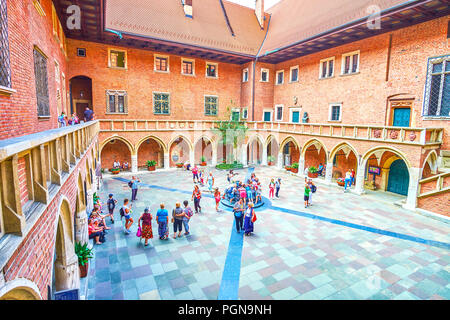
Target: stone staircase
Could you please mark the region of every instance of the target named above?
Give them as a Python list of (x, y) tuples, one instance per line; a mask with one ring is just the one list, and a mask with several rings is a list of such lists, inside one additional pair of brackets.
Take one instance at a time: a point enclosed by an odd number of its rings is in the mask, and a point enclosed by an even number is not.
[(450, 150), (441, 150), (437, 161), (438, 163), (438, 172), (442, 173), (447, 172), (447, 173), (450, 172)]

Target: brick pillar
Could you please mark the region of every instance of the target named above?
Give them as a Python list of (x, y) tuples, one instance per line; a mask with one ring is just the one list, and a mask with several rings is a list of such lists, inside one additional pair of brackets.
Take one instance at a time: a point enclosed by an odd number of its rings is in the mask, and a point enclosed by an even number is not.
[(407, 203), (402, 206), (407, 209), (414, 210), (417, 206), (417, 199), (419, 187), (419, 182), (421, 174), (421, 169), (419, 168), (410, 168), (409, 171), (409, 184), (407, 197), (406, 202)]
[(135, 155), (131, 155), (131, 167), (132, 173), (137, 173), (138, 171), (138, 161), (137, 154)]
[(333, 165), (333, 163), (331, 162), (327, 162), (326, 166), (325, 181), (331, 183), (332, 181)]

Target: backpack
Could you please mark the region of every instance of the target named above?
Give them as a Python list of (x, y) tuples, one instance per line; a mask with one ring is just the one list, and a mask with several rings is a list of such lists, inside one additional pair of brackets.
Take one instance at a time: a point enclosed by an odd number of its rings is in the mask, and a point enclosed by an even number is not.
[(193, 212), (191, 208), (189, 207), (190, 208), (185, 208), (186, 213), (188, 217), (192, 217), (193, 216)]
[(108, 209), (112, 210), (113, 209), (115, 208), (114, 201), (114, 199), (108, 199), (107, 204), (108, 202)]
[(318, 188), (314, 185), (312, 185), (311, 188), (312, 193), (315, 193), (317, 189)]
[(133, 184), (132, 182), (133, 181), (130, 181), (129, 180), (128, 185), (131, 189)]
[(122, 208), (121, 207), (119, 211), (120, 215), (121, 219), (123, 219), (121, 218), (125, 216), (125, 215), (123, 207)]

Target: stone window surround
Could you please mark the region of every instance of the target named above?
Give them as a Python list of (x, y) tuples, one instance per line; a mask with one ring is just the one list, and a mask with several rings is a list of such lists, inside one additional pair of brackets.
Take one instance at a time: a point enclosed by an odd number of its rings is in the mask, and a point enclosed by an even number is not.
[[(168, 55), (154, 54), (154, 72), (163, 73), (170, 73), (170, 57)], [(156, 69), (156, 59), (158, 58), (162, 58), (167, 59), (167, 70), (160, 70)]]
[[(338, 102), (334, 103), (330, 103), (329, 106), (329, 114), (328, 121), (331, 122), (342, 122), (342, 107), (343, 103), (341, 102)], [(335, 106), (339, 106), (339, 120), (332, 120), (332, 107)]]
[[(332, 57), (320, 60), (319, 71), (319, 79), (326, 79), (333, 78), (334, 76), (336, 67), (335, 56)], [(329, 70), (329, 61), (333, 61), (333, 71), (331, 76), (328, 76)], [(326, 76), (324, 77), (322, 76), (323, 72), (323, 62), (327, 62), (327, 69)]]
[[(279, 70), (277, 71), (276, 72), (276, 76), (275, 85), (280, 85), (284, 84), (284, 70)], [(283, 74), (282, 81), (280, 84), (278, 81), (278, 76), (281, 72)]]
[[(341, 55), (341, 76), (349, 75), (358, 74), (360, 70), (360, 63), (361, 57), (360, 50), (356, 50), (356, 51), (349, 52)], [(345, 58), (348, 56), (352, 57), (351, 58), (350, 64), (350, 68), (348, 73), (344, 73), (345, 65)], [(357, 68), (355, 72), (353, 72), (351, 71), (353, 63), (353, 57), (351, 56), (358, 54), (358, 59)]]
[[(118, 69), (122, 70), (124, 69), (128, 69), (127, 58), (127, 51), (122, 49), (110, 48), (108, 48), (108, 67), (114, 69)], [(111, 65), (111, 53), (112, 51), (123, 52), (124, 54), (124, 67), (120, 67), (114, 66)]]

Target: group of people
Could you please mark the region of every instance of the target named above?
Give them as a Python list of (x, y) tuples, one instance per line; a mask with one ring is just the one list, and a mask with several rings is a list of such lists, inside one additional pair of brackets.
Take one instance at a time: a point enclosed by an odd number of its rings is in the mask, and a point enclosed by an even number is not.
[[(193, 180), (194, 184), (198, 184), (205, 185), (205, 175), (204, 170), (199, 170), (199, 169), (196, 164), (189, 170), (192, 172), (193, 176)], [(214, 177), (211, 171), (206, 177), (206, 182), (208, 186), (208, 191), (213, 192), (214, 181)]]
[[(72, 113), (72, 115), (70, 118), (63, 112), (58, 116), (57, 120), (58, 120), (59, 127), (64, 127), (70, 125), (75, 125), (80, 123), (80, 120), (76, 114), (77, 113)], [(94, 119), (94, 112), (88, 107), (87, 106), (84, 112), (84, 121), (86, 122), (90, 121)]]
[(119, 160), (115, 159), (113, 163), (113, 169), (129, 170), (129, 165), (127, 161), (126, 160), (121, 164)]
[(305, 177), (305, 181), (304, 198), (305, 208), (306, 208), (312, 205), (312, 194), (316, 192), (317, 188), (317, 187), (313, 182), (311, 178), (309, 178)]
[(262, 201), (261, 193), (262, 191), (261, 183), (254, 173), (252, 173), (250, 179), (245, 183), (238, 181), (235, 182), (230, 180), (231, 184), (226, 188), (224, 192), (223, 199), (228, 199), (232, 203), (236, 203), (241, 199), (245, 205), (248, 202), (253, 202), (255, 205)]

